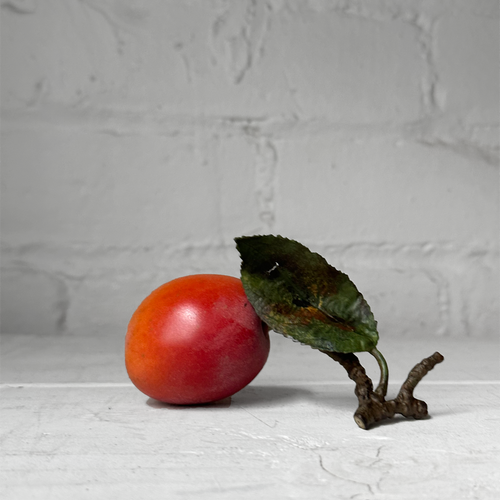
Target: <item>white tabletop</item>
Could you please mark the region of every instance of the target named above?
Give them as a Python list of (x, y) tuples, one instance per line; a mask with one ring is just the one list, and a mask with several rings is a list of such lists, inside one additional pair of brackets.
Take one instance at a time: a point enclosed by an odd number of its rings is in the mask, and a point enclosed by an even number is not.
[[(352, 417), (357, 405), (353, 384), (342, 367), (323, 354), (271, 333), (272, 347), (270, 357), (263, 371), (251, 384), (231, 398), (209, 406), (179, 407), (159, 404), (142, 394), (128, 380), (123, 363), (123, 335), (47, 337), (3, 335), (1, 341), (1, 403), (0, 495), (1, 499), (144, 499), (157, 498), (176, 499), (340, 499), (415, 499), (491, 500), (500, 498), (500, 419), (499, 344), (497, 340), (446, 338), (382, 339), (378, 347), (386, 356), (390, 369), (389, 396), (395, 395), (406, 374), (418, 361), (439, 350), (446, 360), (434, 368), (418, 386), (415, 395), (427, 402), (431, 418), (419, 421), (397, 417), (366, 431), (358, 428)], [(368, 354), (359, 355), (373, 381), (378, 380), (377, 366)]]

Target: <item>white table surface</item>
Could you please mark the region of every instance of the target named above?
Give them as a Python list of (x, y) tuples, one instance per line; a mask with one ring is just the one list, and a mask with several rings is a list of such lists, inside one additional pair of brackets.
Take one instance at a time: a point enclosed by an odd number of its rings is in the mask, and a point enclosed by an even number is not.
[[(260, 375), (247, 387), (227, 400), (207, 406), (177, 407), (155, 403), (132, 386), (123, 367), (123, 336), (52, 337), (3, 335), (1, 339), (0, 499), (154, 499), (270, 499), (355, 500), (381, 499), (498, 500), (500, 496), (500, 422), (499, 341), (454, 338), (382, 339), (378, 346), (387, 358), (391, 373), (388, 396), (393, 396), (414, 364), (437, 350), (445, 356), (445, 362), (436, 366), (418, 386), (415, 395), (428, 403), (431, 418), (420, 421), (397, 418), (366, 431), (358, 428), (352, 417), (357, 405), (353, 385), (342, 367), (324, 355), (271, 332), (272, 347), (269, 360)], [(376, 383), (378, 376), (377, 366), (368, 354), (359, 357)]]

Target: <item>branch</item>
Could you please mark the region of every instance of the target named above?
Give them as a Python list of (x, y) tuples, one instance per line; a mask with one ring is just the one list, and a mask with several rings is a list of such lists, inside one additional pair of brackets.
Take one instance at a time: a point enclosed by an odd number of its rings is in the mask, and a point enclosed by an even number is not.
[(359, 406), (354, 415), (354, 419), (360, 428), (367, 429), (375, 423), (385, 419), (391, 418), (396, 414), (400, 414), (406, 417), (412, 417), (416, 419), (422, 419), (428, 416), (427, 405), (424, 401), (414, 398), (413, 391), (422, 378), (439, 363), (445, 358), (438, 352), (418, 363), (410, 372), (406, 380), (402, 385), (400, 391), (395, 399), (387, 401), (381, 393), (373, 390), (373, 384), (355, 354), (322, 351), (330, 357), (341, 364), (347, 372), (349, 377), (356, 384), (355, 393), (358, 399)]

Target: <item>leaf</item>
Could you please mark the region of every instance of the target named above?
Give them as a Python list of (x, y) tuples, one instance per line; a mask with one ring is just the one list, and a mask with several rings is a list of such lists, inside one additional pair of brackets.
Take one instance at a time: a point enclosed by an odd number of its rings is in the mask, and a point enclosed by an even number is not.
[(378, 342), (377, 324), (368, 304), (347, 275), (330, 266), (324, 258), (296, 241), (273, 235), (234, 238), (242, 260), (241, 269), (241, 277), (244, 288), (249, 300), (262, 320), (274, 331), (317, 349), (333, 352), (351, 353), (372, 350)]

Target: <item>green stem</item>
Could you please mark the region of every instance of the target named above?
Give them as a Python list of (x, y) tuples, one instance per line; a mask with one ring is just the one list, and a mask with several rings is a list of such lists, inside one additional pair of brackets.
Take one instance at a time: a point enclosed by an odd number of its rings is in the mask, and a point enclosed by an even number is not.
[(375, 347), (369, 353), (374, 356), (377, 361), (381, 371), (379, 384), (377, 388), (376, 388), (374, 392), (381, 397), (385, 399), (386, 393), (387, 395), (389, 372), (387, 363), (381, 352)]

